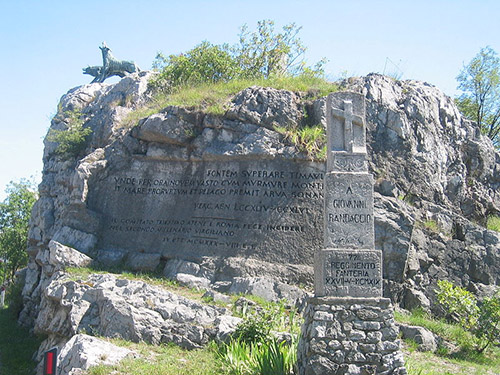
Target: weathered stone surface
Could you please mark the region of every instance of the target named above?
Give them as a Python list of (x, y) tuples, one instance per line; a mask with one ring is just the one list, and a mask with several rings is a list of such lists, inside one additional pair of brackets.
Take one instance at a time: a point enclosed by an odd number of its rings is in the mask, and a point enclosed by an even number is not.
[(399, 329), (401, 333), (403, 339), (410, 339), (414, 341), (418, 344), (418, 349), (422, 351), (428, 351), (435, 352), (438, 346), (436, 338), (434, 334), (430, 331), (424, 327), (414, 326), (403, 324), (399, 324)]
[(303, 115), (300, 104), (300, 97), (289, 91), (258, 87), (251, 87), (244, 90), (233, 99), (231, 106), (227, 113), (228, 118), (243, 122), (257, 124), (271, 128), (276, 125), (285, 127), (298, 125), (302, 119)]
[[(271, 231), (281, 239), (269, 240), (269, 232), (264, 233), (265, 244), (245, 240), (260, 230), (248, 228), (242, 244), (256, 244), (255, 250), (214, 246), (170, 247), (165, 254), (162, 240), (151, 240), (147, 232), (134, 233), (139, 240), (128, 247), (117, 240), (106, 247), (101, 230), (110, 224), (109, 210), (97, 206), (96, 189), (106, 195), (107, 178), (126, 175), (125, 171), (144, 173), (163, 180), (166, 173), (159, 165), (166, 162), (168, 172), (190, 177), (189, 166), (180, 171), (170, 167), (176, 163), (193, 166), (206, 172), (214, 166), (239, 172), (257, 166), (254, 170), (302, 171), (305, 167), (324, 174), (325, 164), (312, 162), (282, 135), (272, 130), (273, 125), (300, 126), (305, 119), (300, 95), (272, 89), (250, 88), (234, 99), (227, 115), (218, 117), (194, 111), (171, 107), (142, 122), (132, 130), (123, 126), (125, 116), (148, 99), (147, 82), (152, 73), (131, 74), (114, 85), (100, 84), (85, 85), (71, 90), (61, 98), (61, 112), (52, 120), (51, 129), (67, 128), (65, 111), (80, 110), (87, 118), (85, 125), (94, 130), (82, 160), (64, 160), (54, 154), (55, 144), (45, 139), (43, 180), (39, 187), (40, 199), (34, 207), (29, 236), (30, 261), (24, 291), (25, 307), (20, 320), (31, 325), (39, 312), (40, 299), (53, 271), (51, 265), (41, 265), (40, 260), (50, 241), (54, 239), (111, 265), (124, 261), (128, 252), (160, 252), (165, 259), (179, 259), (195, 263), (201, 268), (197, 276), (229, 285), (233, 277), (251, 277), (272, 276), (284, 283), (312, 285), (312, 249), (322, 244), (321, 197), (305, 196), (292, 199), (293, 204), (279, 201), (284, 197), (268, 197), (275, 207), (306, 207), (309, 211), (301, 216), (291, 212), (282, 220), (307, 227), (306, 232)], [(367, 165), (375, 180), (375, 247), (384, 253), (384, 294), (403, 306), (407, 290), (424, 293), (434, 306), (432, 291), (438, 278), (447, 278), (484, 296), (500, 281), (498, 247), (500, 236), (473, 223), (484, 223), (485, 217), (500, 212), (500, 155), (474, 124), (462, 118), (452, 99), (430, 85), (414, 81), (394, 81), (378, 74), (345, 81), (344, 88), (361, 93), (366, 99)], [(151, 211), (159, 219), (156, 201), (133, 193), (121, 198), (147, 219)], [(304, 104), (310, 121), (325, 124), (326, 98)], [(295, 181), (307, 183), (301, 189), (306, 193), (317, 193), (316, 178)], [(439, 226), (437, 234), (421, 224), (433, 219)], [(253, 212), (244, 222), (251, 227), (259, 216)], [(186, 199), (192, 203), (214, 203), (208, 198)], [(187, 219), (180, 208), (167, 215)], [(272, 211), (271, 224), (284, 213)], [(247, 214), (239, 213), (223, 219), (234, 219)], [(247, 180), (272, 181), (276, 180), (262, 177)], [(279, 193), (280, 189), (266, 188), (262, 190)], [(188, 236), (176, 233), (176, 237), (184, 238)]]
[(93, 249), (97, 241), (96, 236), (92, 234), (84, 232), (65, 226), (58, 231), (54, 234), (53, 239), (55, 241), (65, 245), (70, 246), (84, 253), (89, 253), (90, 250)]
[(181, 273), (177, 273), (175, 279), (181, 283), (182, 284), (187, 286), (191, 288), (194, 288), (202, 290), (205, 289), (209, 289), (210, 285), (210, 280), (207, 279), (202, 277), (198, 277), (188, 274)]
[(237, 327), (243, 320), (242, 318), (226, 315), (222, 315), (215, 320), (214, 324), (217, 328), (216, 339), (221, 342), (227, 341), (227, 340), (235, 331)]
[(324, 248), (353, 249), (374, 249), (374, 244), (373, 185), (373, 180), (371, 176), (367, 174), (357, 173), (329, 173), (325, 175), (325, 221)]
[(163, 143), (178, 145), (186, 144), (194, 136), (196, 129), (196, 124), (191, 123), (183, 120), (178, 114), (175, 107), (171, 108), (165, 112), (152, 115), (145, 119), (139, 127), (135, 128), (132, 134), (139, 139), (150, 142)]
[(430, 301), (425, 295), (422, 291), (417, 290), (410, 288), (406, 290), (404, 300), (403, 300), (405, 308), (411, 311), (414, 309), (421, 308), (427, 311), (430, 309)]
[(70, 247), (61, 244), (54, 240), (49, 242), (49, 248), (48, 263), (53, 266), (57, 269), (61, 269), (67, 267), (83, 267), (88, 266), (92, 263), (92, 259), (86, 255)]
[(269, 301), (278, 301), (285, 299), (294, 303), (304, 298), (305, 296), (305, 292), (299, 288), (275, 281), (269, 278), (263, 277), (252, 277), (242, 278), (236, 277), (227, 291), (229, 294), (250, 294), (258, 296)]
[(127, 256), (126, 267), (135, 271), (155, 271), (158, 266), (159, 266), (160, 262), (161, 254), (157, 253), (131, 253)]
[[(108, 172), (94, 184), (88, 200), (89, 208), (100, 213), (102, 220), (97, 247), (104, 249), (121, 249), (132, 251), (161, 252), (163, 257), (199, 261), (204, 257), (214, 254), (218, 256), (241, 256), (247, 253), (260, 260), (295, 264), (301, 262), (303, 256), (312, 256), (313, 247), (321, 236), (320, 216), (316, 209), (322, 197), (322, 171), (310, 163), (301, 163), (285, 161), (262, 161), (258, 163), (243, 161), (201, 162), (174, 161), (159, 163), (147, 161), (135, 161), (132, 165), (120, 171)], [(280, 255), (272, 250), (281, 245), (285, 250)]]
[[(57, 370), (59, 374), (75, 375), (80, 373), (79, 370), (87, 370), (92, 366), (101, 365), (112, 365), (117, 363), (126, 357), (133, 356), (137, 356), (137, 354), (128, 349), (114, 345), (106, 341), (91, 336), (79, 334), (72, 337), (59, 351)], [(44, 372), (42, 370), (40, 374)]]
[[(85, 281), (71, 281), (61, 273), (55, 273), (43, 294), (42, 303), (35, 325), (36, 332), (68, 338), (83, 331), (90, 332), (107, 337), (119, 337), (132, 341), (145, 341), (150, 343), (173, 342), (188, 348), (196, 348), (206, 343), (209, 338), (225, 337), (235, 325), (236, 320), (222, 317), (229, 314), (226, 309), (205, 305), (174, 294), (159, 287), (154, 287), (143, 282), (119, 279), (111, 275), (92, 275)], [(218, 325), (225, 331), (218, 333)]]
[(324, 296), (353, 297), (382, 297), (382, 254), (377, 250), (353, 249), (324, 249), (316, 253), (315, 263), (317, 266), (315, 269), (315, 295), (319, 297)]

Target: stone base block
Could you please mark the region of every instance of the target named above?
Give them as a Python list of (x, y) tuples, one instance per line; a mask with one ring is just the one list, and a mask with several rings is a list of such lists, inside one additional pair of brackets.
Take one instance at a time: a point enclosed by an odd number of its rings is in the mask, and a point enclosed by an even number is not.
[(324, 249), (315, 253), (315, 296), (322, 296), (345, 297), (350, 296), (355, 297), (374, 298), (382, 296), (382, 254), (380, 250), (359, 249), (355, 250), (349, 249)]
[(388, 298), (352, 298), (316, 297), (308, 300), (298, 353), (299, 375), (407, 375), (400, 346), (400, 342), (397, 338), (398, 334), (398, 329), (394, 321), (393, 310)]

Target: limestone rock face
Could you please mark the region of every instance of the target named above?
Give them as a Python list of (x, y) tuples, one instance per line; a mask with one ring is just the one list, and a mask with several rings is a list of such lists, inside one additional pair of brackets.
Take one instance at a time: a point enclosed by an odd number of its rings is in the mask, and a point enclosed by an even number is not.
[[(92, 275), (86, 280), (71, 280), (63, 273), (55, 273), (44, 291), (39, 314), (35, 322), (35, 332), (55, 337), (69, 338), (81, 332), (87, 332), (106, 337), (117, 337), (136, 342), (143, 341), (154, 344), (172, 342), (187, 348), (198, 348), (212, 338), (228, 335), (228, 321), (234, 322), (231, 326), (235, 326), (233, 317), (225, 318), (229, 313), (226, 309), (202, 304), (177, 295), (160, 288), (138, 281), (119, 279), (112, 275)], [(222, 331), (218, 333), (220, 324)]]
[(87, 370), (92, 366), (101, 365), (112, 365), (117, 363), (126, 357), (131, 356), (135, 356), (134, 352), (128, 349), (114, 345), (108, 342), (89, 335), (79, 334), (72, 337), (61, 349), (58, 358), (58, 373), (62, 374), (75, 375), (83, 373), (82, 371)]
[[(39, 187), (40, 197), (34, 208), (30, 226), (28, 250), (30, 257), (23, 294), (25, 307), (19, 320), (47, 332), (75, 332), (82, 320), (110, 336), (115, 329), (122, 334), (141, 315), (144, 322), (131, 337), (153, 341), (172, 340), (186, 346), (201, 345), (209, 334), (200, 328), (182, 326), (190, 338), (183, 344), (178, 330), (153, 328), (160, 317), (166, 319), (161, 312), (139, 304), (128, 307), (107, 297), (106, 284), (119, 289), (115, 281), (96, 279), (98, 289), (61, 281), (56, 274), (59, 269), (47, 260), (58, 242), (107, 266), (123, 265), (136, 270), (164, 270), (165, 275), (196, 286), (220, 291), (241, 290), (264, 294), (270, 299), (298, 295), (295, 290), (286, 290), (287, 284), (312, 285), (313, 253), (323, 245), (323, 162), (312, 158), (276, 130), (276, 126), (293, 128), (308, 123), (325, 123), (325, 98), (309, 101), (304, 94), (252, 86), (229, 100), (226, 115), (216, 116), (198, 110), (171, 106), (138, 121), (136, 126), (127, 126), (126, 116), (150, 99), (147, 83), (153, 72), (131, 74), (115, 84), (89, 84), (71, 90), (61, 98), (60, 113), (52, 120), (51, 129), (66, 129), (67, 111), (81, 111), (92, 135), (83, 154), (65, 159), (53, 153), (57, 145), (45, 139), (43, 180)], [(343, 81), (343, 89), (359, 92), (366, 98), (368, 164), (375, 181), (375, 247), (383, 252), (384, 295), (397, 304), (434, 309), (434, 290), (437, 280), (447, 278), (481, 295), (488, 295), (500, 281), (500, 234), (483, 228), (487, 215), (500, 213), (500, 155), (475, 124), (463, 118), (451, 99), (430, 84), (414, 81), (397, 81), (375, 74)], [(112, 327), (112, 322), (94, 322), (88, 314), (73, 312), (50, 316), (51, 303), (60, 304), (68, 293), (87, 297), (112, 316), (127, 317), (121, 327)], [(82, 303), (81, 310), (94, 311)]]
[(301, 122), (304, 115), (301, 109), (300, 102), (300, 96), (292, 92), (270, 88), (254, 87), (250, 87), (237, 94), (233, 100), (226, 116), (231, 119), (247, 123), (257, 124), (272, 129), (273, 126), (278, 126), (287, 127), (297, 125)]
[(431, 202), (483, 224), (488, 214), (498, 212), (500, 205), (500, 197), (497, 192), (500, 185), (500, 173), (499, 169), (500, 155), (494, 148), (488, 138), (481, 136), (479, 129), (476, 125), (462, 117), (452, 99), (433, 86), (423, 82), (413, 81), (395, 81), (387, 77), (373, 74), (363, 78), (351, 79), (346, 85), (348, 89), (360, 92), (367, 97), (368, 148), (371, 153), (371, 166), (377, 181), (375, 189), (386, 195), (397, 197), (406, 197), (407, 201), (424, 201)]

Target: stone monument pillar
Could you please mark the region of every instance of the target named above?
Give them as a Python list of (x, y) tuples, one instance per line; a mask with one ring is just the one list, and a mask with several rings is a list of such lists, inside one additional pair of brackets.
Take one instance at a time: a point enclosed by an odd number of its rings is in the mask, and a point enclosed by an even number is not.
[(298, 363), (301, 375), (388, 374), (406, 374), (390, 300), (382, 297), (382, 252), (374, 248), (373, 179), (368, 172), (366, 157), (366, 137), (365, 100), (362, 95), (350, 92), (339, 92), (328, 95), (326, 106), (327, 130), (327, 168), (325, 176), (324, 247), (316, 252), (314, 265), (315, 287), (315, 296), (308, 300), (299, 348)]

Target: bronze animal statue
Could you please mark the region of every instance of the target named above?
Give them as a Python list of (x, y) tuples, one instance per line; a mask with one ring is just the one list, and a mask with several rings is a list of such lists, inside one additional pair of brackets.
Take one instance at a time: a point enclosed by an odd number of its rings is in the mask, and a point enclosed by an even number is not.
[(104, 41), (100, 48), (102, 52), (103, 66), (88, 66), (87, 68), (83, 68), (83, 74), (88, 74), (95, 77), (91, 83), (99, 82), (100, 83), (104, 82), (104, 80), (110, 77), (115, 76), (124, 77), (128, 73), (132, 73), (140, 71), (139, 67), (132, 61), (119, 60), (114, 57), (111, 52), (110, 48), (109, 48)]
[(101, 75), (102, 70), (102, 66), (89, 66), (85, 68), (83, 68), (83, 74), (87, 74), (93, 76), (94, 78), (91, 82), (91, 83), (95, 83)]

